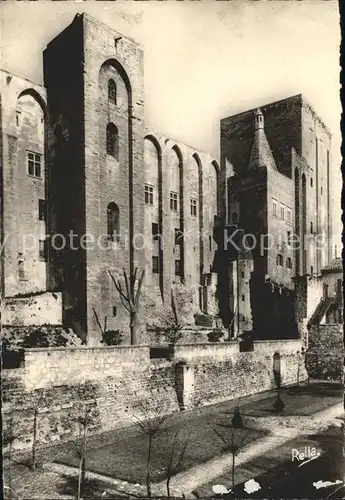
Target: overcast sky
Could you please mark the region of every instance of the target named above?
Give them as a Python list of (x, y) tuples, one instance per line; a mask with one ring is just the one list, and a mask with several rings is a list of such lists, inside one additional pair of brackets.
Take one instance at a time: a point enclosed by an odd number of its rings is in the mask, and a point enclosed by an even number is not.
[(105, 2), (98, 1), (52, 2), (3, 2), (1, 6), (1, 67), (42, 84), (42, 52), (48, 42), (70, 23), (77, 12), (86, 12), (142, 44), (145, 52), (145, 107), (146, 121), (154, 130), (218, 156), (219, 152), (219, 119), (229, 115), (299, 93), (304, 95), (332, 132), (336, 206), (335, 223), (340, 220), (340, 139), (339, 54), (340, 34), (338, 5), (336, 0), (268, 1), (239, 1), (219, 2), (208, 0), (197, 2), (141, 2), (127, 1)]

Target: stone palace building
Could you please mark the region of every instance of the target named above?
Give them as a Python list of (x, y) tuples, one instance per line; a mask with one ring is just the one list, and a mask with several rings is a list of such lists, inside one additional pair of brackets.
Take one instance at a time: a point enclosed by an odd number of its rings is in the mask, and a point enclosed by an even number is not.
[(93, 346), (100, 341), (100, 333), (96, 317), (107, 318), (108, 328), (127, 330), (128, 319), (110, 275), (120, 276), (124, 267), (130, 274), (137, 268), (146, 270), (141, 307), (144, 322), (158, 310), (170, 306), (172, 289), (184, 307), (185, 324), (201, 321), (200, 317), (219, 317), (232, 338), (249, 331), (256, 339), (295, 338), (302, 335), (322, 293), (322, 270), (332, 260), (330, 182), (332, 175), (330, 132), (301, 94), (223, 119), (220, 134), (221, 156), (217, 158), (155, 132), (145, 124), (144, 75), (144, 54), (139, 44), (85, 14), (77, 14), (70, 25), (49, 43), (44, 53), (44, 87), (5, 71), (1, 71), (0, 153), (1, 163), (1, 292), (4, 299), (3, 324), (61, 323)]

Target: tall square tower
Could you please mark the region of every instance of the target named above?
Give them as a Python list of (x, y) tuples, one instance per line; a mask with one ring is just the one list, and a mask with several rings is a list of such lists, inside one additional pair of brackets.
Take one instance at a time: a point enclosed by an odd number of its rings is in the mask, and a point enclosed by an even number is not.
[[(286, 329), (282, 336), (291, 336), (295, 327), (293, 300), (293, 277), (308, 274), (318, 274), (330, 258), (331, 244), (330, 181), (330, 132), (300, 94), (293, 97), (224, 119), (221, 123), (221, 144), (222, 166), (226, 166), (232, 173), (228, 184), (229, 224), (237, 223), (244, 231), (253, 256), (254, 266), (251, 281), (251, 297), (254, 329), (261, 335), (277, 337), (277, 329), (282, 330), (282, 323)], [(271, 311), (269, 319), (259, 311)]]
[(126, 313), (121, 306), (117, 307), (118, 296), (114, 290), (109, 271), (116, 276), (125, 268), (129, 273), (142, 264), (142, 255), (133, 248), (133, 235), (144, 233), (143, 200), (144, 171), (143, 166), (144, 114), (143, 89), (143, 52), (139, 45), (83, 13), (76, 16), (71, 24), (49, 44), (44, 53), (44, 74), (53, 133), (50, 148), (50, 168), (49, 183), (51, 232), (56, 241), (50, 247), (50, 279), (63, 290), (65, 320), (81, 335), (88, 331), (88, 344), (98, 343), (100, 335), (98, 321), (103, 322), (107, 318), (108, 329), (113, 323), (118, 325), (127, 320)]
[[(228, 165), (233, 174), (230, 181), (229, 216), (231, 220), (234, 213), (241, 218), (234, 194), (238, 192), (237, 183), (250, 184), (249, 179), (256, 175), (260, 177), (259, 170), (266, 164), (273, 168), (268, 169), (271, 180), (266, 192), (260, 197), (268, 208), (265, 216), (267, 232), (275, 236), (278, 228), (282, 228), (282, 220), (291, 225), (291, 230), (300, 240), (300, 245), (294, 245), (293, 270), (295, 275), (318, 274), (331, 258), (332, 239), (330, 179), (332, 174), (330, 160), (331, 136), (328, 129), (300, 94), (287, 99), (263, 106), (260, 110), (263, 122), (262, 133), (258, 122), (255, 126), (255, 109), (221, 120), (221, 146), (222, 162)], [(242, 211), (247, 209), (248, 203), (242, 203)], [(268, 266), (273, 273), (274, 264)]]

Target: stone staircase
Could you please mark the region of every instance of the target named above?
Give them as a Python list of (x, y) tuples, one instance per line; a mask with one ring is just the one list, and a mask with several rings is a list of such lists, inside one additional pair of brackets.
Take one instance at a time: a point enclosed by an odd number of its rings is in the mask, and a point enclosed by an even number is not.
[(335, 303), (335, 298), (331, 297), (328, 297), (321, 299), (314, 312), (310, 318), (308, 325), (311, 326), (320, 324), (321, 321), (331, 304)]

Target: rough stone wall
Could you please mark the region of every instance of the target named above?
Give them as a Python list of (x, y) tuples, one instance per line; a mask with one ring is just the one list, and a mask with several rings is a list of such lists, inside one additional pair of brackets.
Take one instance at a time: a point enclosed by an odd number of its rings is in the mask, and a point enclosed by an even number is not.
[(320, 325), (312, 326), (309, 330), (309, 347), (306, 358), (306, 367), (310, 378), (321, 379), (343, 380), (344, 372), (344, 352), (343, 325), (329, 324), (327, 325)]
[(310, 256), (311, 265), (313, 265), (316, 272), (319, 272), (329, 261), (332, 257), (331, 252), (332, 201), (331, 203), (332, 189), (332, 176), (330, 152), (331, 146), (331, 137), (329, 132), (310, 106), (305, 101), (302, 110), (302, 125), (303, 129), (302, 142), (302, 156), (308, 163), (311, 168), (309, 172), (307, 189), (308, 191), (308, 210), (309, 224), (313, 222), (314, 231), (318, 233), (319, 241), (323, 242), (319, 249), (311, 247), (313, 251)]
[(253, 270), (253, 261), (250, 259), (240, 259), (238, 262), (238, 284), (239, 288), (238, 295), (238, 329), (237, 334), (240, 334), (244, 331), (251, 331), (253, 326), (252, 317), (252, 313), (250, 299), (250, 281), (251, 273)]
[(338, 280), (343, 280), (343, 272), (342, 270), (334, 272), (326, 273), (325, 272), (322, 276), (322, 283), (329, 286), (328, 287), (328, 295), (334, 297), (336, 297), (337, 293)]
[[(46, 118), (45, 89), (41, 86), (1, 70), (1, 104), (2, 184), (1, 188), (2, 208), (2, 222), (3, 240), (6, 251), (1, 253), (4, 294), (10, 296), (20, 293), (25, 293), (41, 291), (46, 289), (46, 262), (39, 260), (39, 239), (45, 239), (45, 221), (39, 220), (39, 200), (46, 200), (45, 136)], [(41, 155), (41, 171), (40, 176), (28, 175), (27, 151)], [(19, 265), (22, 269), (19, 276)]]
[(62, 325), (62, 294), (57, 292), (53, 293), (46, 292), (46, 293), (21, 298), (17, 297), (11, 298), (5, 298), (3, 301), (3, 307), (1, 317), (1, 321), (2, 325), (20, 326), (23, 325), (42, 325), (46, 324), (57, 325)]
[[(274, 281), (291, 289), (293, 287), (292, 278), (295, 274), (293, 246), (292, 247), (293, 225), (294, 187), (291, 179), (280, 173), (270, 171), (268, 174), (268, 189), (267, 193), (268, 197), (267, 201), (268, 227), (268, 236), (273, 239), (273, 244), (267, 253), (268, 267), (268, 276)], [(282, 255), (283, 259), (282, 265), (278, 264), (277, 259), (278, 254)], [(276, 200), (277, 213), (273, 214), (273, 200)], [(287, 211), (290, 210), (290, 221), (287, 220)], [(288, 265), (287, 259), (291, 259), (291, 269)], [(282, 209), (285, 217), (282, 217), (281, 211)], [(272, 244), (270, 242), (267, 246)]]
[[(154, 207), (145, 206), (145, 240), (150, 242), (152, 229), (151, 224), (154, 219), (158, 222), (161, 236), (160, 242), (162, 251), (160, 255), (161, 275), (153, 276), (151, 268), (152, 255), (158, 255), (159, 242), (155, 242), (152, 247), (147, 244), (146, 251), (148, 282), (152, 281), (154, 287), (162, 292), (165, 307), (170, 307), (172, 288), (185, 289), (184, 295), (189, 296), (192, 292), (193, 298), (188, 315), (188, 323), (200, 307), (210, 314), (217, 314), (212, 294), (212, 285), (218, 280), (213, 276), (211, 285), (200, 288), (204, 274), (210, 274), (216, 248), (213, 238), (214, 217), (217, 213), (220, 195), (221, 180), (217, 183), (217, 162), (207, 154), (196, 150), (191, 147), (163, 136), (147, 131), (145, 143), (145, 176), (154, 187), (158, 186), (154, 193)], [(178, 193), (179, 211), (173, 212), (170, 206), (170, 191)], [(175, 244), (175, 228), (183, 231), (182, 245)], [(175, 260), (181, 260), (183, 276), (175, 276)], [(191, 211), (191, 198), (197, 201), (196, 216)], [(157, 301), (157, 292), (151, 292), (151, 302)], [(180, 219), (183, 212), (183, 221)]]
[(297, 321), (301, 321), (308, 322), (323, 297), (323, 281), (321, 278), (317, 277), (300, 276), (295, 279), (295, 309)]
[(99, 431), (106, 431), (116, 427), (134, 424), (133, 413), (140, 419), (151, 413), (152, 402), (158, 403), (163, 412), (169, 413), (178, 409), (174, 386), (174, 378), (170, 363), (158, 360), (150, 363), (148, 346), (139, 346), (134, 348), (52, 349), (26, 350), (24, 369), (4, 371), (2, 382), (3, 395), (2, 406), (4, 425), (11, 417), (19, 433), (13, 448), (28, 448), (32, 440), (33, 412), (35, 405), (39, 400), (38, 433), (38, 444), (50, 444), (55, 441), (70, 439), (76, 431), (75, 419), (71, 418), (71, 414), (77, 415), (80, 404), (95, 405), (100, 412), (96, 425)]
[[(81, 247), (81, 239), (86, 232), (85, 209), (85, 157), (84, 153), (85, 123), (83, 96), (84, 73), (82, 64), (83, 58), (83, 26), (80, 18), (76, 17), (72, 24), (49, 43), (43, 55), (44, 67), (44, 79), (47, 90), (50, 129), (53, 131), (49, 138), (47, 153), (48, 164), (47, 179), (49, 207), (49, 231), (52, 236), (49, 258), (49, 283), (51, 288), (63, 291), (64, 323), (73, 328), (85, 340), (86, 326), (86, 257), (85, 244)], [(56, 234), (63, 235), (56, 238)]]
[[(283, 172), (291, 170), (291, 162), (290, 158), (292, 145), (300, 152), (301, 150), (301, 103), (300, 96), (294, 96), (294, 97), (263, 106), (259, 106), (265, 117), (265, 132), (269, 146), (271, 147), (273, 155), (279, 170)], [(221, 150), (223, 161), (229, 162), (236, 173), (244, 173), (247, 167), (254, 135), (253, 124), (253, 109), (221, 120)]]
[[(143, 235), (143, 243), (146, 260), (146, 265), (145, 288), (149, 288), (151, 297), (154, 304), (162, 303), (163, 289), (163, 285), (162, 280), (163, 276), (162, 269), (162, 256), (163, 244), (161, 235), (162, 233), (162, 216), (161, 212), (162, 208), (162, 188), (161, 175), (162, 161), (159, 143), (152, 137), (145, 137), (144, 144), (144, 158), (145, 180), (145, 186), (153, 190), (152, 199), (152, 203), (145, 203), (143, 209), (145, 213), (145, 231)], [(156, 239), (153, 238), (153, 224), (156, 226), (158, 235)], [(153, 259), (158, 260), (158, 268), (153, 269)]]
[(229, 186), (229, 196), (239, 201), (239, 225), (244, 231), (244, 235), (249, 235), (246, 242), (247, 246), (251, 249), (254, 261), (254, 271), (263, 276), (267, 273), (267, 251), (261, 253), (261, 243), (262, 235), (268, 235), (268, 213), (267, 209), (268, 191), (268, 173), (266, 167), (260, 167), (245, 174), (236, 176), (230, 179)]
[[(25, 351), (24, 369), (2, 370), (2, 410), (4, 426), (12, 417), (18, 436), (13, 448), (29, 448), (32, 439), (33, 409), (38, 403), (38, 444), (50, 444), (55, 441), (71, 439), (76, 431), (75, 422), (69, 415), (76, 412), (81, 403), (96, 406), (99, 411), (99, 418), (96, 424), (98, 433), (117, 427), (133, 424), (133, 415), (144, 417), (142, 407), (146, 414), (152, 415), (151, 409), (158, 405), (162, 412), (170, 413), (184, 407), (188, 409), (274, 388), (273, 371), (273, 354), (277, 352), (281, 355), (282, 381), (284, 385), (295, 383), (297, 376), (297, 352), (300, 348), (299, 341), (276, 341), (272, 342), (255, 342), (254, 352), (240, 353), (238, 343), (230, 343), (177, 345), (172, 360), (161, 359), (151, 360), (149, 346), (122, 347), (33, 349)], [(301, 365), (300, 381), (306, 377)]]
[[(120, 233), (124, 236), (117, 245), (102, 246), (96, 245), (87, 251), (87, 317), (88, 341), (92, 346), (98, 343), (100, 335), (93, 309), (95, 309), (103, 320), (106, 315), (111, 322), (111, 327), (121, 328), (128, 335), (128, 315), (121, 305), (108, 273), (108, 268), (115, 274), (120, 274), (124, 266), (129, 272), (137, 266), (141, 268), (146, 265), (144, 250), (134, 250), (132, 246), (134, 236), (144, 234), (144, 214), (143, 210), (144, 196), (144, 170), (143, 166), (144, 152), (143, 50), (139, 45), (87, 15), (83, 14), (84, 42), (84, 61), (85, 150), (86, 180), (85, 189), (86, 231), (97, 238), (106, 233), (107, 207), (110, 202), (116, 203), (120, 211)], [(106, 141), (106, 126), (111, 122), (117, 127), (119, 139), (119, 153), (118, 160), (107, 154)], [(118, 100), (116, 105), (112, 106), (108, 98), (108, 81), (111, 77), (115, 81), (118, 91)], [(114, 305), (117, 309), (114, 317)]]
[[(208, 343), (208, 333), (212, 332), (212, 328), (208, 327), (193, 326), (187, 327), (187, 326), (182, 329), (182, 335), (181, 339), (176, 344), (197, 343)], [(167, 346), (168, 342), (164, 334), (158, 329), (153, 328), (149, 330), (148, 329), (146, 339), (150, 345)], [(224, 337), (220, 340), (223, 341)]]
[[(306, 176), (306, 198), (308, 202), (308, 207), (305, 224), (306, 244), (300, 253), (303, 262), (305, 254), (305, 272), (319, 272), (324, 264), (330, 259), (329, 250), (331, 246), (331, 221), (330, 190), (332, 174), (330, 154), (330, 138), (329, 131), (306, 102), (302, 95), (299, 95), (260, 107), (265, 117), (265, 131), (268, 143), (271, 149), (279, 172), (290, 178), (294, 178), (295, 167), (299, 172), (299, 183), (302, 187), (302, 174)], [(245, 174), (247, 168), (254, 136), (253, 123), (253, 109), (221, 120), (221, 165), (230, 165), (233, 171), (239, 174)], [(323, 237), (325, 242), (321, 250), (316, 250), (316, 234)], [(288, 192), (291, 198), (290, 205), (294, 213), (292, 185)]]
[[(16, 190), (18, 186), (13, 181), (13, 167), (18, 161), (18, 141), (36, 149), (35, 139), (26, 135), (40, 132), (39, 149), (44, 155), (47, 177), (38, 187), (37, 196), (44, 200), (47, 187), (48, 223), (34, 219), (35, 232), (40, 236), (60, 234), (63, 250), (48, 248), (48, 289), (63, 290), (64, 322), (85, 340), (87, 331), (91, 344), (97, 344), (101, 337), (93, 308), (103, 323), (106, 316), (108, 328), (120, 329), (127, 333), (129, 319), (121, 304), (108, 274), (109, 268), (117, 275), (123, 267), (132, 268), (137, 265), (147, 268), (147, 288), (155, 287), (154, 302), (163, 300), (169, 307), (172, 282), (182, 281), (175, 274), (175, 260), (182, 260), (182, 280), (193, 293), (193, 309), (216, 310), (213, 291), (203, 284), (204, 275), (210, 275), (216, 246), (213, 237), (214, 216), (226, 214), (226, 173), (211, 156), (162, 136), (152, 136), (151, 147), (144, 125), (143, 76), (143, 52), (139, 45), (87, 15), (77, 15), (69, 26), (49, 43), (44, 53), (44, 77), (48, 99), (46, 112), (45, 89), (3, 72), (2, 124), (4, 165), (12, 167), (6, 170), (4, 206), (8, 223), (12, 220), (9, 206), (17, 206), (11, 198), (10, 185)], [(152, 222), (158, 222), (160, 232), (164, 234), (164, 247), (159, 254), (160, 272), (152, 274), (152, 251), (133, 250), (128, 242), (137, 234), (151, 237)], [(114, 248), (102, 240), (98, 249), (98, 239), (107, 231), (107, 204), (114, 201), (120, 208), (120, 229), (127, 239), (127, 248)], [(32, 127), (16, 127), (16, 98), (22, 90), (29, 93), (40, 119), (37, 128), (34, 114), (29, 113)], [(117, 126), (119, 133), (119, 161), (106, 154), (106, 125), (111, 122)], [(32, 190), (23, 186), (25, 193), (20, 198), (26, 206), (13, 220), (15, 224), (24, 223), (23, 213), (30, 207), (30, 217), (38, 211), (38, 199), (32, 196)], [(144, 204), (144, 188), (145, 179), (153, 184), (158, 193), (154, 214)], [(40, 283), (31, 291), (46, 290), (45, 262), (38, 262), (33, 272)], [(14, 245), (6, 256), (6, 264), (11, 267), (11, 280), (17, 270), (17, 251)], [(116, 83), (118, 101), (115, 106), (108, 102), (107, 88), (109, 77)], [(170, 190), (178, 190), (180, 210), (177, 218), (170, 210)], [(167, 166), (176, 158), (178, 165), (177, 187)], [(175, 245), (174, 229), (179, 227), (185, 234), (183, 245)], [(191, 198), (196, 200), (196, 216), (191, 210)], [(9, 294), (29, 291), (23, 285)], [(25, 202), (25, 196), (29, 196), (35, 207)], [(19, 172), (21, 184), (28, 179)], [(76, 237), (72, 243), (69, 237), (71, 230)], [(64, 77), (61, 85), (57, 83), (62, 73)], [(200, 240), (198, 232), (206, 234)]]
[(321, 300), (323, 296), (323, 280), (318, 277), (311, 277), (307, 279), (307, 320), (309, 320)]
[[(198, 406), (226, 400), (271, 389), (275, 387), (273, 372), (273, 356), (277, 351), (281, 357), (281, 363), (282, 385), (289, 385), (297, 382), (298, 360), (297, 352), (301, 349), (301, 341), (296, 340), (286, 341), (258, 341), (254, 343), (254, 351), (240, 353), (237, 342), (201, 345), (175, 346), (175, 360), (182, 361), (194, 367), (194, 405)], [(300, 380), (306, 380), (306, 373), (302, 362), (300, 368)]]

